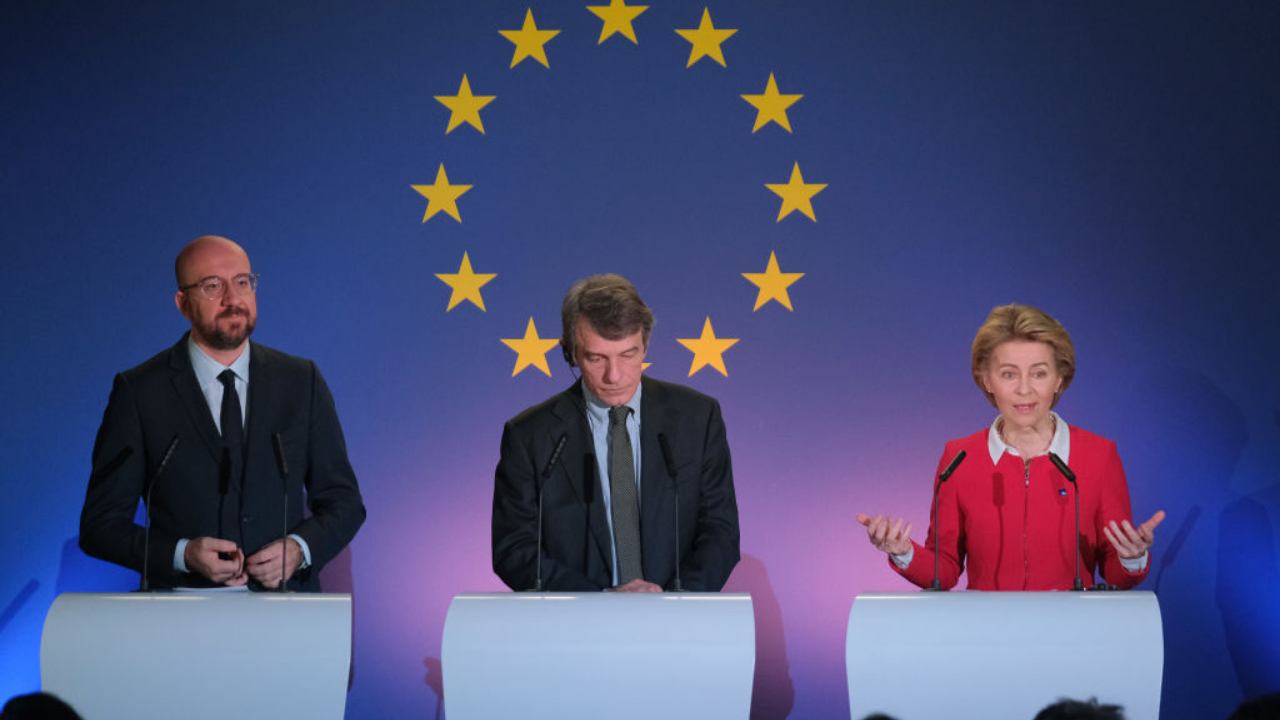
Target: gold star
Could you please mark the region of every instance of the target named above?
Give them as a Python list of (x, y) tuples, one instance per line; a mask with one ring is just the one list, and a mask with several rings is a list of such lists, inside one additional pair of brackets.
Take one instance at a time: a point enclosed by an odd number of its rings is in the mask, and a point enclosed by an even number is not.
[(651, 362), (642, 362), (642, 372), (646, 371), (653, 363)]
[(798, 210), (811, 220), (817, 222), (811, 201), (814, 196), (826, 188), (828, 184), (805, 184), (797, 161), (794, 165), (788, 184), (764, 184), (767, 188), (782, 198), (783, 201), (777, 219), (778, 223), (792, 212)]
[(538, 336), (534, 320), (530, 316), (524, 337), (516, 339), (502, 339), (500, 341), (518, 354), (512, 377), (514, 377), (531, 365), (536, 367), (549, 377), (551, 373), (546, 358), (546, 353), (558, 344), (558, 340), (554, 338), (543, 339)]
[(722, 353), (740, 341), (735, 338), (717, 338), (714, 333), (711, 321), (707, 316), (700, 337), (687, 339), (680, 338), (676, 340), (687, 349), (694, 353), (689, 374), (690, 378), (703, 367), (709, 365), (727, 377), (727, 372)]
[(803, 277), (805, 273), (781, 273), (775, 254), (772, 250), (764, 273), (742, 273), (743, 277), (759, 288), (753, 312), (758, 310), (769, 301), (776, 300), (789, 311), (793, 310), (788, 291), (788, 287)]
[(545, 67), (550, 68), (544, 45), (551, 39), (560, 33), (560, 30), (540, 30), (535, 24), (531, 9), (527, 9), (522, 28), (518, 30), (499, 30), (500, 34), (514, 44), (515, 48), (510, 66), (511, 69), (525, 59), (531, 57), (540, 63)]
[(709, 57), (723, 67), (727, 67), (722, 51), (721, 44), (738, 31), (734, 29), (718, 29), (713, 26), (708, 8), (704, 9), (698, 29), (675, 29), (678, 35), (692, 44), (687, 65), (687, 69), (703, 57)]
[(495, 278), (497, 274), (483, 274), (474, 272), (468, 255), (464, 250), (464, 255), (457, 273), (438, 273), (434, 275), (449, 286), (452, 290), (446, 311), (451, 311), (464, 300), (469, 301), (481, 310), (486, 311), (480, 289)]
[(586, 6), (589, 11), (603, 20), (602, 30), (597, 43), (601, 44), (608, 38), (616, 33), (620, 33), (634, 44), (639, 44), (631, 21), (647, 10), (649, 6), (629, 6), (625, 4), (625, 0), (610, 0), (610, 4), (606, 6)]
[(423, 224), (439, 212), (443, 211), (460, 223), (461, 219), (457, 204), (457, 199), (472, 188), (472, 185), (450, 185), (444, 167), (441, 163), (434, 184), (428, 185), (410, 185), (414, 190), (429, 200), (423, 219)]
[(480, 116), (479, 111), (494, 100), (496, 96), (483, 96), (473, 95), (467, 76), (464, 72), (457, 96), (435, 96), (435, 99), (451, 111), (446, 131), (447, 135), (458, 126), (465, 122), (484, 134), (484, 129)]
[(742, 94), (742, 98), (757, 109), (757, 115), (752, 132), (754, 133), (771, 121), (776, 123), (788, 132), (792, 132), (786, 110), (802, 98), (802, 94), (780, 94), (777, 85), (774, 74), (770, 73), (764, 93), (759, 95)]

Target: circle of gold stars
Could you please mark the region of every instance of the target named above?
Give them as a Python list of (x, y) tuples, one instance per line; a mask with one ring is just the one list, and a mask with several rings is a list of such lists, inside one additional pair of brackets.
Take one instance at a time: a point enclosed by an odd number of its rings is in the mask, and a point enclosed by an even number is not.
[[(797, 93), (782, 93), (774, 73), (770, 72), (761, 93), (739, 95), (755, 112), (752, 134), (772, 124), (789, 134), (794, 132), (787, 112), (805, 96)], [(739, 30), (715, 27), (709, 8), (704, 7), (696, 28), (676, 28), (674, 33), (691, 44), (686, 69), (705, 59), (727, 68), (723, 44)], [(514, 46), (509, 70), (529, 59), (550, 70), (547, 44), (562, 31), (537, 27), (532, 8), (527, 8), (519, 29), (501, 29), (497, 32)], [(465, 125), (484, 135), (481, 114), (497, 97), (474, 93), (468, 74), (463, 74), (455, 95), (438, 95), (433, 98), (449, 111), (445, 134), (450, 134)], [(764, 183), (765, 188), (781, 199), (776, 223), (797, 213), (817, 223), (813, 200), (828, 184), (806, 182), (797, 160), (785, 182)], [(753, 313), (773, 301), (790, 312), (794, 311), (789, 289), (806, 274), (801, 272), (782, 272), (775, 251), (770, 252), (764, 271), (739, 273), (757, 289)], [(435, 273), (436, 277), (451, 289), (445, 312), (451, 312), (464, 302), (486, 312), (482, 288), (497, 277), (496, 273), (475, 272), (468, 252), (464, 252), (457, 272)], [(710, 316), (706, 316), (699, 337), (677, 338), (677, 342), (693, 354), (688, 373), (690, 377), (708, 366), (727, 378), (728, 372), (723, 355), (741, 339), (716, 336)], [(442, 213), (462, 223), (458, 200), (474, 186), (451, 182), (442, 162), (432, 184), (411, 184), (411, 188), (428, 201), (421, 223), (426, 223)], [(638, 46), (639, 41), (634, 24), (649, 8), (645, 5), (628, 5), (626, 0), (609, 0), (608, 5), (588, 5), (585, 9), (602, 22), (597, 45), (618, 36)], [(531, 367), (551, 376), (547, 355), (558, 343), (556, 336), (540, 337), (533, 317), (529, 316), (522, 338), (500, 338), (500, 342), (516, 353), (512, 378)]]

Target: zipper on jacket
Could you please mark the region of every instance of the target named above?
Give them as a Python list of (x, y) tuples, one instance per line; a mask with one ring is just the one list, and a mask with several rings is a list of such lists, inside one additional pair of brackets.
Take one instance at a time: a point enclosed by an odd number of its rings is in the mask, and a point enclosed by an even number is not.
[(1023, 460), (1024, 468), (1024, 515), (1022, 529), (1022, 543), (1024, 567), (1023, 590), (1027, 590), (1029, 577), (1028, 539), (1027, 532), (1027, 525), (1029, 513), (1029, 492), (1030, 470), (1030, 458)]

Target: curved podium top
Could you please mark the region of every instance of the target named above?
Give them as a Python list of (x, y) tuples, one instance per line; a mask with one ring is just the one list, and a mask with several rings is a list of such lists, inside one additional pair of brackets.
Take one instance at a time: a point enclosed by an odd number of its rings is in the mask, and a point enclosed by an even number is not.
[(175, 718), (221, 720), (231, 717), (294, 717), (342, 719), (344, 713), (351, 651), (351, 596), (347, 594), (285, 594), (215, 591), (160, 593), (64, 593), (57, 598), (48, 612), (43, 630), (40, 663), (43, 690), (59, 695), (86, 718)]
[(450, 720), (477, 718), (649, 718), (678, 709), (678, 717), (742, 719), (748, 717), (754, 670), (755, 639), (752, 601), (748, 594), (704, 593), (594, 593), (480, 593), (455, 595), (444, 628), (442, 656), (446, 711)]
[(1158, 718), (1163, 660), (1163, 643), (1160, 610), (1154, 593), (1131, 592), (968, 592), (859, 595), (852, 604), (847, 635), (846, 656), (851, 716), (859, 719), (875, 711), (902, 718), (981, 717), (1031, 718), (1042, 708), (1064, 697), (1124, 705), (1129, 720)]

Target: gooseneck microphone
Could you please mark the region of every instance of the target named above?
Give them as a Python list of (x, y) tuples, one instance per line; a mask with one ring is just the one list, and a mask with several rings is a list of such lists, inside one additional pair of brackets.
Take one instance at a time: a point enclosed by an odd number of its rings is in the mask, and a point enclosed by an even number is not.
[(272, 434), (273, 445), (278, 471), (282, 481), (283, 503), (282, 529), (281, 566), (282, 574), (278, 592), (286, 592), (287, 551), (288, 531), (289, 527), (288, 518), (288, 468), (283, 440), (280, 432)]
[[(149, 581), (149, 541), (151, 526), (151, 503), (152, 493), (161, 476), (171, 460), (176, 449), (180, 442), (180, 436), (175, 434), (168, 445), (148, 485), (144, 504), (146, 523), (144, 530), (144, 558), (143, 569), (139, 591), (146, 592), (150, 590)], [(129, 455), (133, 451), (129, 449)]]
[(1075, 573), (1072, 591), (1080, 591), (1084, 590), (1079, 564), (1080, 560), (1079, 539), (1080, 535), (1079, 516), (1079, 490), (1076, 475), (1056, 453), (1050, 452), (1049, 457), (1052, 463), (1057, 469), (1074, 487), (1075, 506), (1075, 533), (1073, 537), (1075, 564)]
[(938, 535), (939, 531), (938, 522), (938, 510), (940, 490), (943, 483), (947, 481), (967, 456), (967, 451), (961, 450), (940, 474), (934, 488), (933, 507), (933, 531), (934, 549), (933, 576), (929, 591), (941, 591), (938, 562), (939, 549), (938, 544)]
[(541, 573), (543, 522), (543, 496), (546, 482), (550, 479), (552, 473), (558, 463), (564, 447), (567, 441), (567, 433), (562, 433), (558, 439), (552, 453), (537, 485), (537, 549), (535, 570), (536, 578), (533, 592), (543, 592), (543, 581)]
[(675, 540), (675, 574), (673, 592), (684, 592), (681, 579), (680, 568), (681, 561), (680, 550), (680, 537), (679, 522), (680, 510), (677, 474), (673, 454), (665, 433), (659, 433), (658, 438), (667, 472), (671, 480), (675, 506), (674, 518)]

